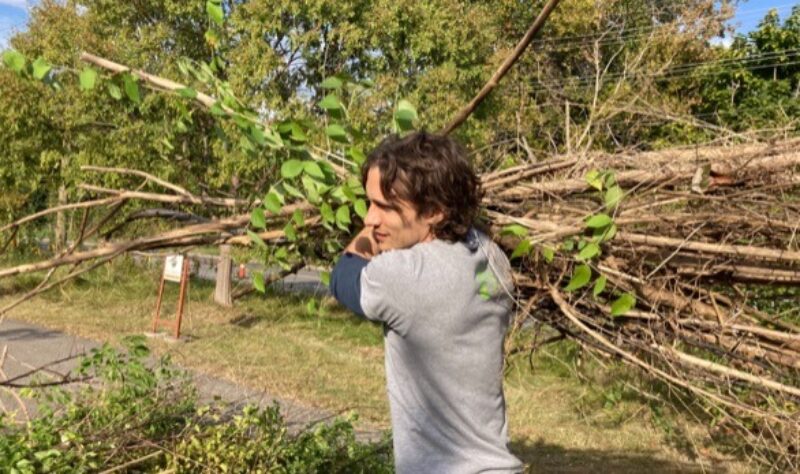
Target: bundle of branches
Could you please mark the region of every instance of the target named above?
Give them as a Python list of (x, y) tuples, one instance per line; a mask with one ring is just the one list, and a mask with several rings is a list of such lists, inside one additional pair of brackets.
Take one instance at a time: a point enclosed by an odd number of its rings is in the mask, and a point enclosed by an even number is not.
[[(746, 438), (760, 461), (798, 467), (799, 402), (800, 330), (789, 318), (766, 314), (750, 304), (746, 284), (800, 287), (800, 253), (795, 235), (800, 224), (798, 140), (781, 143), (615, 155), (563, 156), (482, 175), (486, 215), (500, 243), (506, 247), (515, 264), (519, 310), (517, 329), (531, 317), (580, 342), (585, 348), (618, 358), (704, 401), (718, 429), (734, 430)], [(37, 218), (65, 209), (84, 209), (80, 235), (70, 248), (53, 258), (0, 270), (0, 278), (24, 273), (48, 271), (41, 284), (1, 310), (3, 314), (26, 299), (130, 251), (224, 243), (250, 245), (254, 239), (242, 233), (250, 221), (250, 213), (226, 218), (198, 217), (197, 209), (245, 208), (252, 203), (233, 199), (197, 196), (180, 187), (138, 170), (87, 167), (86, 172), (127, 174), (164, 187), (164, 193), (82, 186), (100, 197), (43, 211), (0, 228), (6, 234)], [(165, 216), (179, 222), (173, 230), (134, 239), (111, 239), (89, 250), (78, 251), (78, 244), (95, 235), (116, 231), (130, 220)], [(291, 204), (269, 218), (260, 238), (277, 246), (286, 242), (282, 223), (297, 210), (303, 212), (306, 225), (313, 228), (321, 221), (310, 204)], [(130, 200), (172, 205), (170, 212), (151, 210), (111, 219)], [(90, 227), (90, 209), (105, 209)], [(59, 278), (51, 281), (57, 267), (70, 266)], [(193, 212), (178, 211), (180, 205)]]
[(799, 309), (796, 303), (784, 315), (759, 312), (748, 295), (755, 286), (788, 287), (800, 285), (800, 245), (795, 237), (800, 226), (800, 142), (795, 140), (772, 144), (681, 150), (625, 155), (597, 155), (578, 160), (564, 158), (491, 173), (483, 177), (491, 222), (510, 236), (503, 239), (507, 249), (522, 257), (517, 268), (517, 280), (524, 317), (541, 320), (593, 350), (612, 355), (702, 399), (720, 431), (733, 430), (747, 439), (754, 456), (767, 463), (798, 469), (800, 418), (796, 405), (800, 397), (800, 330), (788, 313)]

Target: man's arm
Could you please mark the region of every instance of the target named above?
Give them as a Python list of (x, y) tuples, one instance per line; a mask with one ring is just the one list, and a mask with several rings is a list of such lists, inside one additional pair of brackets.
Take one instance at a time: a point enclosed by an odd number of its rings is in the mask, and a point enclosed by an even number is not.
[(331, 273), (330, 282), (330, 291), (339, 302), (352, 311), (364, 317), (365, 315), (360, 303), (361, 293), (361, 272), (371, 258), (377, 254), (377, 244), (374, 240), (371, 227), (364, 227), (347, 247)]

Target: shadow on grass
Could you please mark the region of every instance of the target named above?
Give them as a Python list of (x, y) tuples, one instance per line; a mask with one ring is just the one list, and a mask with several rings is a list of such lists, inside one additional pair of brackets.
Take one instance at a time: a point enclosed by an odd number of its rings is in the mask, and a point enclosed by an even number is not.
[(229, 321), (229, 324), (235, 325), (244, 328), (251, 328), (267, 318), (262, 316), (244, 313), (238, 316), (237, 316)]
[(511, 443), (511, 449), (528, 467), (527, 473), (563, 473), (567, 474), (602, 473), (639, 474), (645, 472), (649, 474), (688, 473), (724, 473), (729, 471), (722, 466), (708, 465), (658, 458), (658, 451), (608, 451), (588, 448), (584, 449), (569, 448), (547, 443), (540, 439), (533, 443)]

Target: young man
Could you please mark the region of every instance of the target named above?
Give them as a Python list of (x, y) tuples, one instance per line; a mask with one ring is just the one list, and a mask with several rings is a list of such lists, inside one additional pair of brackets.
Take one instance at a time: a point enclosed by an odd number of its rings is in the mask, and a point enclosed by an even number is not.
[(393, 430), (395, 464), (397, 473), (497, 473), (522, 472), (522, 463), (508, 451), (505, 405), (502, 387), (503, 343), (512, 308), (510, 268), (504, 254), (493, 242), (473, 227), (480, 203), (480, 183), (457, 142), (447, 137), (420, 132), (401, 138), (391, 137), (383, 141), (369, 156), (362, 170), (362, 179), (370, 204), (364, 228), (348, 247), (332, 272), (330, 286), (334, 297), (357, 314), (384, 324), (386, 374)]

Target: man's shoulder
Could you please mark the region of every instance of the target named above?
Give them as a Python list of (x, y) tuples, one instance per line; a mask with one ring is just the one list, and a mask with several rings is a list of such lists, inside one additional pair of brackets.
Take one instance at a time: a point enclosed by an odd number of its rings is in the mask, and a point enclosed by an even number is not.
[(383, 252), (372, 258), (366, 268), (373, 275), (400, 279), (418, 275), (424, 259), (424, 252), (416, 246), (405, 249), (394, 249)]

